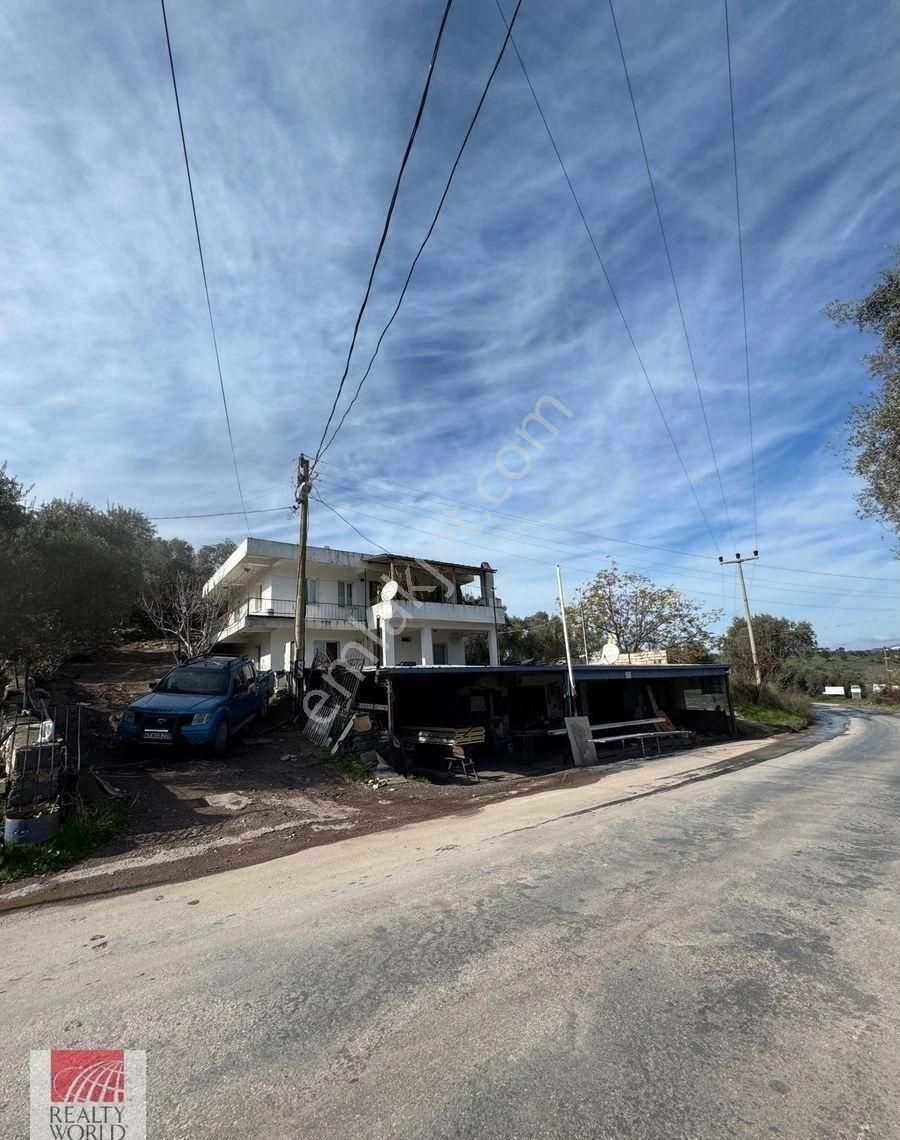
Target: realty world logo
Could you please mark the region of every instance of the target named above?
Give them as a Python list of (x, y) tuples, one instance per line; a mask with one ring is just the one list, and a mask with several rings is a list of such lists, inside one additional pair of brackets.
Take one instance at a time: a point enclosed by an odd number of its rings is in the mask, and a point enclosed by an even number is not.
[(59, 1049), (32, 1052), (30, 1068), (30, 1140), (146, 1140), (146, 1053), (138, 1050), (108, 1050)]

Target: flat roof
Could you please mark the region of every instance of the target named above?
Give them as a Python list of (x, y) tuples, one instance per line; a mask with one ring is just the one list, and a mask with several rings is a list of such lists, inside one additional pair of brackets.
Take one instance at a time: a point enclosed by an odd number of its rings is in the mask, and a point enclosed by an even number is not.
[[(728, 664), (687, 664), (627, 665), (573, 665), (574, 680), (617, 680), (658, 677), (682, 677), (727, 676), (731, 670)], [(566, 665), (457, 665), (435, 665), (431, 666), (373, 666), (364, 668), (366, 672), (375, 672), (392, 677), (408, 675), (440, 678), (491, 675), (507, 676), (520, 675), (553, 675), (562, 679), (567, 673)]]

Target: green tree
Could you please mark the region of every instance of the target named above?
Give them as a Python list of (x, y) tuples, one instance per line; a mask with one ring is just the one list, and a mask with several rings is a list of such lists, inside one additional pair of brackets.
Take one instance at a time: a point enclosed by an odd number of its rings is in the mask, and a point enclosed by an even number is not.
[(28, 500), (29, 490), (2, 465), (0, 471), (0, 671), (6, 675), (34, 673), (48, 677), (71, 654), (99, 649), (115, 641), (122, 626), (131, 621), (138, 597), (152, 587), (166, 614), (177, 608), (188, 613), (188, 645), (202, 643), (221, 616), (223, 598), (204, 600), (201, 585), (235, 548), (231, 541), (208, 545), (196, 550), (182, 539), (159, 539), (151, 522), (139, 511), (113, 504), (102, 510), (78, 500), (55, 499), (36, 508)]
[(866, 483), (857, 498), (862, 516), (878, 518), (900, 534), (900, 246), (893, 264), (880, 271), (876, 282), (866, 295), (855, 301), (836, 301), (826, 307), (826, 314), (838, 324), (853, 324), (877, 338), (878, 348), (863, 358), (869, 372), (876, 382), (876, 387), (867, 400), (853, 405), (848, 424), (849, 468)]
[(673, 585), (661, 586), (636, 571), (622, 571), (613, 562), (608, 569), (601, 570), (580, 593), (578, 603), (571, 611), (570, 632), (577, 635), (575, 644), (581, 644), (581, 607), (583, 603), (589, 653), (598, 652), (610, 636), (617, 642), (621, 651), (627, 653), (651, 649), (666, 649), (674, 660), (695, 661), (709, 659), (715, 640), (710, 628), (723, 615), (717, 610), (705, 611)]
[(208, 579), (227, 559), (237, 548), (236, 544), (229, 539), (215, 544), (204, 545), (196, 551), (195, 560), (195, 569)]
[(28, 512), (25, 519), (6, 539), (4, 565), (0, 585), (0, 657), (33, 672), (50, 676), (70, 654), (98, 649), (114, 640), (116, 629), (127, 617), (140, 586), (142, 570), (141, 554), (153, 532), (151, 523), (140, 513), (113, 506), (101, 511), (81, 501), (56, 499)]
[(531, 661), (538, 663), (556, 663), (565, 657), (565, 646), (561, 618), (557, 615), (551, 615), (543, 610), (521, 618), (510, 616), (506, 626), (500, 629), (500, 659), (503, 664), (520, 663)]
[[(781, 676), (791, 658), (813, 653), (816, 648), (816, 636), (810, 623), (805, 621), (794, 622), (787, 618), (762, 613), (754, 616), (752, 622), (761, 676), (764, 684), (768, 681), (780, 681), (786, 684), (787, 676)], [(722, 639), (722, 652), (726, 663), (730, 664), (738, 678), (748, 679), (753, 678), (754, 674), (748, 631), (744, 619), (735, 618)]]
[(5, 461), (0, 467), (0, 541), (26, 522), (28, 517), (28, 507), (27, 500), (30, 489), (26, 488), (21, 482), (7, 472), (7, 464)]

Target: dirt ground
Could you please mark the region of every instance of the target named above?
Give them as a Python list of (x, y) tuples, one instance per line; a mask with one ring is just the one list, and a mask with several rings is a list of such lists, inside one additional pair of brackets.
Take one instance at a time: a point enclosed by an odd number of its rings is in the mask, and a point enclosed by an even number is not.
[(268, 722), (252, 724), (233, 741), (225, 758), (217, 761), (199, 753), (175, 754), (172, 749), (148, 747), (136, 757), (125, 752), (115, 740), (113, 718), (173, 664), (171, 656), (160, 642), (139, 642), (105, 654), (102, 659), (64, 666), (54, 684), (50, 703), (60, 706), (82, 702), (82, 793), (91, 801), (108, 797), (96, 775), (124, 795), (129, 820), (122, 836), (73, 868), (41, 879), (21, 879), (0, 889), (0, 910), (7, 895), (35, 882), (45, 883), (54, 898), (196, 877), (224, 869), (260, 862), (315, 845), (476, 807), (485, 802), (545, 787), (597, 778), (590, 770), (574, 769), (532, 779), (484, 779), (479, 783), (438, 785), (391, 775), (366, 782), (354, 781), (305, 741), (283, 712), (273, 709)]
[(594, 782), (611, 769), (566, 767), (548, 773), (494, 772), (477, 783), (432, 784), (423, 780), (407, 780), (392, 773), (368, 782), (355, 782), (303, 739), (284, 713), (274, 708), (267, 723), (253, 724), (234, 740), (224, 760), (149, 747), (137, 757), (126, 755), (115, 740), (112, 718), (170, 666), (173, 660), (160, 643), (143, 641), (106, 654), (102, 660), (69, 665), (59, 674), (51, 697), (58, 703), (82, 702), (82, 793), (90, 800), (107, 798), (97, 775), (123, 795), (129, 809), (126, 831), (113, 843), (68, 869), (39, 879), (21, 879), (0, 889), (0, 912), (25, 895), (38, 902), (189, 879), (274, 858), (317, 845), (473, 809), (499, 799)]

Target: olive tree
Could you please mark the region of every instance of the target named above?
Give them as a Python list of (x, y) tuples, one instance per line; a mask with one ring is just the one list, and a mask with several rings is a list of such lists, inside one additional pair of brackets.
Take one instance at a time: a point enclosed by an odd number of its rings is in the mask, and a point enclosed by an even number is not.
[[(806, 621), (794, 622), (787, 618), (761, 613), (751, 618), (760, 672), (763, 682), (777, 679), (784, 670), (789, 659), (814, 652), (816, 648), (816, 636), (810, 623)], [(745, 621), (735, 617), (722, 639), (722, 652), (726, 662), (732, 666), (736, 676), (749, 679), (754, 675), (749, 637)]]
[(879, 519), (900, 534), (900, 246), (893, 264), (881, 270), (873, 287), (860, 300), (832, 302), (824, 311), (838, 324), (853, 324), (877, 337), (877, 349), (863, 358), (869, 372), (876, 382), (876, 388), (867, 399), (852, 406), (848, 426), (849, 467), (866, 484), (857, 496), (861, 515)]

